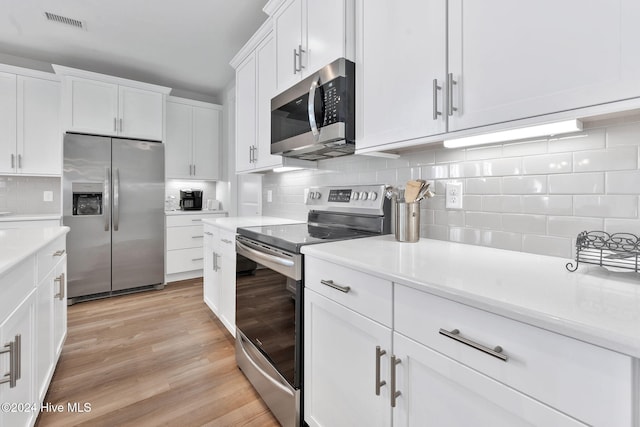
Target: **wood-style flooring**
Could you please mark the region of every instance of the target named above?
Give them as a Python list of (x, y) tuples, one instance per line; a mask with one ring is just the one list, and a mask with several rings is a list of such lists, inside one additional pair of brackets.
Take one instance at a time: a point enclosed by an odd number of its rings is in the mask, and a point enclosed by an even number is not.
[[(167, 284), (165, 289), (81, 303), (68, 307), (68, 335), (44, 404), (64, 405), (64, 412), (41, 412), (35, 426), (181, 426), (279, 426), (266, 406), (236, 365), (233, 338), (203, 302), (201, 279)], [(66, 410), (68, 404), (90, 405), (90, 411), (73, 413)]]

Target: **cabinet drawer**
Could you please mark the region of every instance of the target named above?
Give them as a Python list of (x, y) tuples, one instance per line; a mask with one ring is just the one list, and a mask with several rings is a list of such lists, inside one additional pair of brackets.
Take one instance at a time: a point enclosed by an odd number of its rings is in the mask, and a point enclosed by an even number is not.
[(66, 235), (60, 237), (37, 252), (37, 269), (38, 273), (37, 278), (38, 278), (37, 283), (40, 283), (46, 276), (63, 257), (66, 249)]
[(166, 261), (166, 273), (171, 274), (195, 270), (203, 270), (203, 252), (202, 248), (191, 248), (189, 249), (184, 249), (168, 251)]
[(202, 219), (211, 219), (219, 217), (223, 217), (226, 215), (221, 213), (219, 214), (199, 214), (167, 215), (166, 218), (166, 227), (181, 226), (188, 226), (202, 223)]
[(36, 286), (35, 275), (35, 258), (30, 255), (27, 259), (16, 265), (3, 275), (0, 279), (0, 324), (5, 320), (6, 316), (12, 312)]
[(203, 225), (194, 225), (196, 226), (174, 227), (167, 228), (167, 241), (166, 239), (167, 250), (183, 249), (188, 248), (202, 248), (203, 244)]
[[(328, 262), (306, 256), (305, 261), (305, 286), (361, 314), (387, 326), (391, 326), (392, 314), (392, 283), (388, 281), (363, 273), (359, 272)], [(340, 290), (328, 285), (331, 284), (345, 289)], [(344, 291), (348, 286), (348, 293)]]
[[(591, 425), (632, 425), (632, 403), (629, 392), (633, 385), (632, 361), (630, 357), (497, 315), (401, 285), (396, 285), (394, 311), (396, 331), (553, 407)], [(448, 331), (459, 330), (458, 335), (489, 348), (501, 346), (508, 360), (503, 361), (439, 333), (440, 329)], [(612, 424), (612, 413), (617, 421)]]
[(235, 253), (235, 243), (236, 233), (226, 230), (219, 230), (219, 234), (217, 239), (216, 239), (218, 247), (221, 253), (226, 253), (230, 254)]

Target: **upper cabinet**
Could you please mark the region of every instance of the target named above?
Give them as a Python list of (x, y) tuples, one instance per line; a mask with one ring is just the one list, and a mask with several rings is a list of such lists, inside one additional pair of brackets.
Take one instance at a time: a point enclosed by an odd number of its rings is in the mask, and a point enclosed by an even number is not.
[(215, 180), (220, 178), (220, 151), (222, 106), (175, 97), (167, 97), (165, 154), (166, 172), (166, 178)]
[(162, 140), (165, 97), (171, 89), (163, 87), (54, 65), (56, 73), (64, 75), (64, 95), (63, 100), (64, 122), (64, 130), (87, 133), (153, 140)]
[(287, 0), (273, 3), (283, 3), (276, 10), (273, 16), (276, 42), (277, 88), (279, 92), (338, 58), (344, 57), (353, 61), (355, 36), (354, 27), (354, 16), (355, 12), (353, 0), (329, 0), (320, 2), (305, 0)]
[(59, 118), (60, 104), (60, 83), (56, 75), (20, 69), (16, 67), (3, 66), (2, 69), (16, 72), (0, 72), (0, 174), (60, 175), (62, 164), (62, 150)]
[(640, 18), (640, 6), (634, 0), (593, 0), (588, 7), (578, 0), (569, 0), (559, 4), (550, 0), (532, 2), (525, 7), (515, 6), (507, 0), (488, 0), (481, 3), (461, 0), (399, 0), (391, 5), (381, 0), (356, 0), (357, 39), (356, 47), (357, 93), (357, 150), (385, 149), (441, 140), (444, 133), (461, 131), (479, 133), (485, 125), (514, 127), (513, 121), (523, 119), (533, 122), (549, 121), (562, 114), (577, 118), (602, 112), (612, 112), (630, 107), (608, 103), (640, 97), (640, 58), (637, 54), (640, 42), (640, 29), (636, 24)]

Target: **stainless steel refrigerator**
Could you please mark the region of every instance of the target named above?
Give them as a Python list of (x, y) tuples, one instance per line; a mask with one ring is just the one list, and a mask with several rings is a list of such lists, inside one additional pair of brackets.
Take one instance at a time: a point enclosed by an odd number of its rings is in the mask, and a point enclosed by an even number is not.
[(68, 296), (72, 302), (88, 298), (101, 297), (146, 287), (162, 286), (164, 281), (164, 145), (159, 142), (135, 140), (67, 133), (64, 138), (63, 207), (63, 223), (71, 228), (67, 238), (68, 266)]

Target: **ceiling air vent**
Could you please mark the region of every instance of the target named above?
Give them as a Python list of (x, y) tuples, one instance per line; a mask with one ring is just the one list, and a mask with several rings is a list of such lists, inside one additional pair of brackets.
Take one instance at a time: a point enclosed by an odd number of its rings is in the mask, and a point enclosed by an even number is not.
[(75, 19), (63, 16), (48, 12), (45, 12), (45, 15), (48, 21), (54, 22), (74, 27), (80, 29), (86, 29), (82, 21)]

